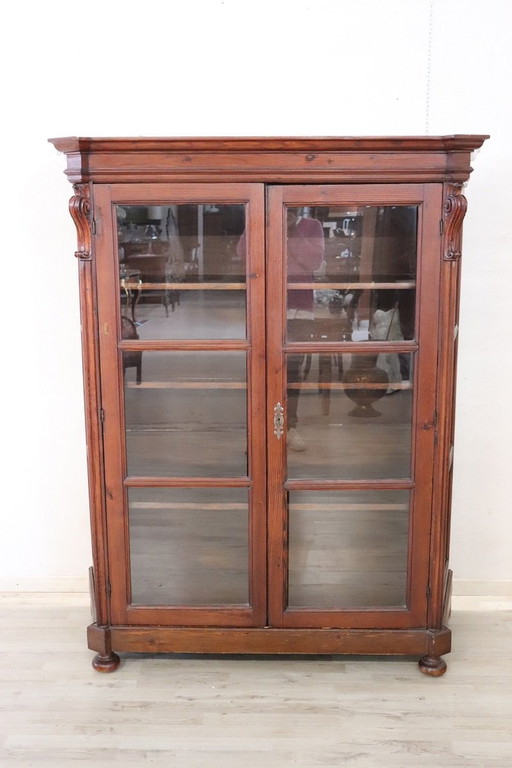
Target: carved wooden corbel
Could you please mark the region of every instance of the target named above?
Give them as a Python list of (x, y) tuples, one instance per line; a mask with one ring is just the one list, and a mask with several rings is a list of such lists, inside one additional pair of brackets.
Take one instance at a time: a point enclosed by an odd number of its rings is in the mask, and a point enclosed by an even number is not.
[(460, 259), (461, 255), (462, 231), (462, 224), (467, 208), (467, 201), (465, 197), (462, 193), (463, 188), (463, 184), (450, 185), (449, 191), (444, 204), (444, 261), (456, 261)]
[(88, 261), (92, 259), (92, 251), (91, 244), (92, 240), (91, 225), (91, 207), (88, 184), (74, 184), (73, 187), (75, 194), (71, 199), (69, 205), (70, 212), (77, 230), (77, 235), (78, 249), (75, 253), (76, 258), (84, 261)]

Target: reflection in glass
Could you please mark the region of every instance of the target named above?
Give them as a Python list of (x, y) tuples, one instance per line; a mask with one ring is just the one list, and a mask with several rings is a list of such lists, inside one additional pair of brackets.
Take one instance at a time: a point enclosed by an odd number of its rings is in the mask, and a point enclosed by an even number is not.
[(237, 246), (245, 227), (245, 205), (186, 204), (174, 205), (168, 204), (156, 206), (116, 205), (118, 232), (121, 313), (138, 324), (140, 339), (246, 338), (245, 308), (246, 263)]
[(129, 502), (130, 557), (131, 569), (132, 603), (150, 605), (185, 605), (246, 604), (248, 600), (248, 502), (246, 489), (230, 488), (129, 488)]
[[(170, 476), (247, 476), (246, 356), (244, 352), (197, 351), (191, 352), (146, 351), (140, 352), (123, 352), (124, 370), (127, 462), (129, 475)], [(136, 383), (137, 369), (133, 355), (142, 355), (141, 366), (142, 372), (141, 383)]]
[(418, 206), (363, 206), (348, 208), (337, 206), (287, 208), (287, 341), (349, 341), (414, 339), (417, 236)]
[(409, 478), (411, 473), (413, 354), (382, 353), (378, 355), (317, 353), (311, 354), (292, 354), (287, 355), (287, 452), (288, 474), (290, 478), (347, 479), (366, 479)]
[(289, 580), (288, 603), (290, 607), (307, 607), (321, 609), (364, 608), (388, 606), (403, 607), (406, 602), (409, 525), (409, 491), (377, 491), (289, 492)]
[(300, 209), (288, 207), (286, 223), (287, 228), (286, 249), (287, 279), (289, 286), (297, 285), (297, 288), (289, 287), (287, 293), (287, 322), (289, 339), (296, 341), (307, 341), (311, 339), (314, 331), (314, 299), (313, 284), (315, 277), (315, 270), (320, 270), (324, 260), (324, 236), (321, 222), (317, 219), (310, 215), (304, 215), (304, 209)]

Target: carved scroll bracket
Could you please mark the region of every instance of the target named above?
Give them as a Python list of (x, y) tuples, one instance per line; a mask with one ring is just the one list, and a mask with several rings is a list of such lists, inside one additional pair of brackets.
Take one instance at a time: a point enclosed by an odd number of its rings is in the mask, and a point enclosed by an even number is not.
[(444, 205), (444, 231), (445, 235), (444, 244), (444, 261), (458, 261), (461, 256), (462, 232), (462, 224), (467, 208), (467, 201), (465, 197), (462, 193), (464, 184), (457, 184), (450, 187)]
[(92, 210), (90, 200), (89, 184), (75, 184), (73, 187), (75, 194), (71, 199), (69, 205), (70, 212), (77, 230), (77, 235), (78, 249), (75, 253), (75, 257), (83, 261), (88, 261), (92, 259)]

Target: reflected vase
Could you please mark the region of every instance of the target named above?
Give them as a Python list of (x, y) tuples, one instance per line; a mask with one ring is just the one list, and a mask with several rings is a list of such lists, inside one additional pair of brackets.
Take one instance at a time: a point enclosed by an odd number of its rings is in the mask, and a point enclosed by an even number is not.
[(376, 366), (377, 356), (354, 355), (349, 370), (343, 375), (343, 383), (358, 385), (353, 389), (349, 388), (345, 389), (345, 394), (357, 405), (349, 412), (349, 416), (367, 418), (376, 417), (382, 415), (373, 408), (373, 403), (385, 396), (389, 381), (387, 373)]

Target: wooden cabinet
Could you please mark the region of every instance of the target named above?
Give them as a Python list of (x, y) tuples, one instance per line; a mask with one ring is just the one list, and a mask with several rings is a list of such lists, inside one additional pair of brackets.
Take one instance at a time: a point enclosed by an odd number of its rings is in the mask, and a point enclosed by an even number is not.
[(470, 153), (482, 145), (485, 135), (410, 138), (54, 139), (53, 144), (67, 155), (67, 176), (74, 186), (71, 210), (78, 232), (93, 552), (92, 589), (96, 617), (87, 634), (97, 670), (112, 671), (123, 652), (417, 655), (423, 672), (438, 676), (447, 668), (441, 656), (450, 650), (448, 548), (461, 231), (466, 202), (461, 190), (470, 173)]

